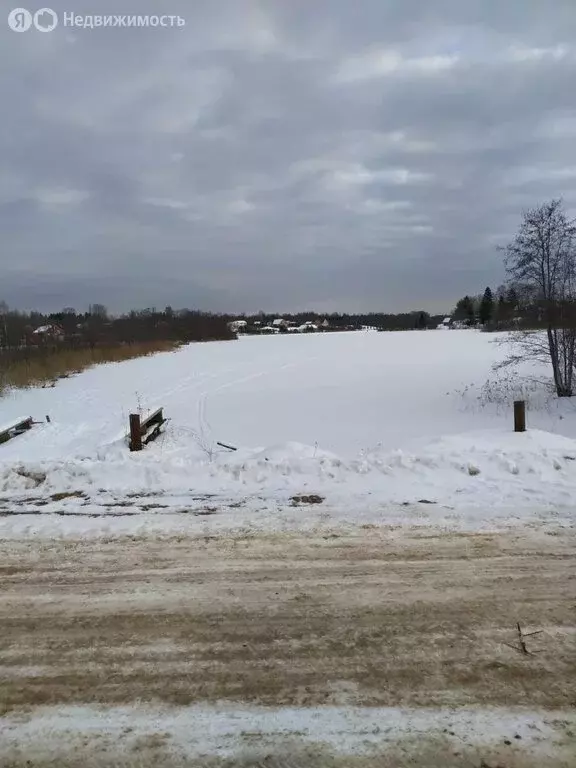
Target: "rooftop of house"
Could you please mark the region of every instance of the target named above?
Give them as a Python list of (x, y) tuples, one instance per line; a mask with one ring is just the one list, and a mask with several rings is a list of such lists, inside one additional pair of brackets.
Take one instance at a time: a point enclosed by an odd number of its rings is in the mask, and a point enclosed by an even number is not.
[(57, 332), (59, 333), (63, 331), (58, 326), (52, 325), (45, 325), (39, 327), (32, 332), (35, 334), (39, 334), (39, 335), (52, 332)]

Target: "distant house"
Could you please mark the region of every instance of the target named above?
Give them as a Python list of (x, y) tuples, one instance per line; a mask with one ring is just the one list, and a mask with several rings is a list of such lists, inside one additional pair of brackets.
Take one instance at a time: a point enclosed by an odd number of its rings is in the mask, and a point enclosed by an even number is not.
[(437, 327), (437, 329), (443, 330), (447, 330), (451, 328), (452, 324), (452, 318), (450, 317), (445, 317), (442, 322)]
[(59, 326), (54, 324), (37, 327), (32, 333), (33, 343), (39, 343), (51, 341), (63, 342), (65, 338), (65, 331)]
[(241, 332), (246, 329), (247, 325), (247, 321), (243, 320), (236, 320), (228, 323), (228, 328), (234, 333)]
[(288, 325), (287, 321), (282, 318), (278, 318), (274, 320), (273, 319), (272, 325), (273, 327), (281, 329), (287, 327)]

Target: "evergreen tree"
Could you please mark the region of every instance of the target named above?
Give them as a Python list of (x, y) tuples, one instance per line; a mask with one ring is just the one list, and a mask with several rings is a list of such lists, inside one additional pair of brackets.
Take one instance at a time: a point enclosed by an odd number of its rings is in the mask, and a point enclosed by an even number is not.
[(483, 326), (492, 321), (494, 314), (494, 301), (492, 292), (489, 286), (487, 287), (480, 302), (479, 315), (480, 322)]
[(454, 320), (463, 321), (470, 326), (475, 324), (476, 316), (474, 301), (471, 297), (467, 295), (458, 301), (456, 307), (454, 314)]
[(416, 324), (416, 328), (422, 330), (427, 328), (430, 320), (429, 314), (422, 311), (419, 313)]

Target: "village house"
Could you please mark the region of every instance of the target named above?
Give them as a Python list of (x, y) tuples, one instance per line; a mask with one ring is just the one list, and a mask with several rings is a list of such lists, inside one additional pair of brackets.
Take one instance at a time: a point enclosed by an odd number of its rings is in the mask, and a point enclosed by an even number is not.
[(59, 326), (54, 324), (37, 327), (32, 333), (31, 338), (32, 344), (38, 344), (60, 342), (64, 341), (66, 336), (65, 331)]
[(242, 332), (246, 329), (247, 325), (247, 321), (243, 320), (236, 320), (228, 323), (228, 328), (234, 333)]

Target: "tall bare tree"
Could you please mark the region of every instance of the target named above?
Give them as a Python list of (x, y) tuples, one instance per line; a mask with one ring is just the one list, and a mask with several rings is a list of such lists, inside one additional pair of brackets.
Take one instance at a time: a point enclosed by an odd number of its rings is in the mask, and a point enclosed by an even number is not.
[(96, 303), (89, 306), (89, 314), (93, 317), (99, 318), (103, 320), (106, 320), (108, 316), (108, 311), (105, 305)]
[(559, 397), (569, 397), (573, 395), (573, 385), (576, 345), (576, 223), (567, 217), (561, 200), (554, 200), (524, 213), (522, 223), (514, 239), (504, 248), (506, 269), (511, 282), (520, 287), (525, 299), (536, 306), (546, 332), (521, 331), (512, 335), (515, 352), (503, 365), (507, 365), (525, 361), (545, 361), (551, 364), (556, 392)]

